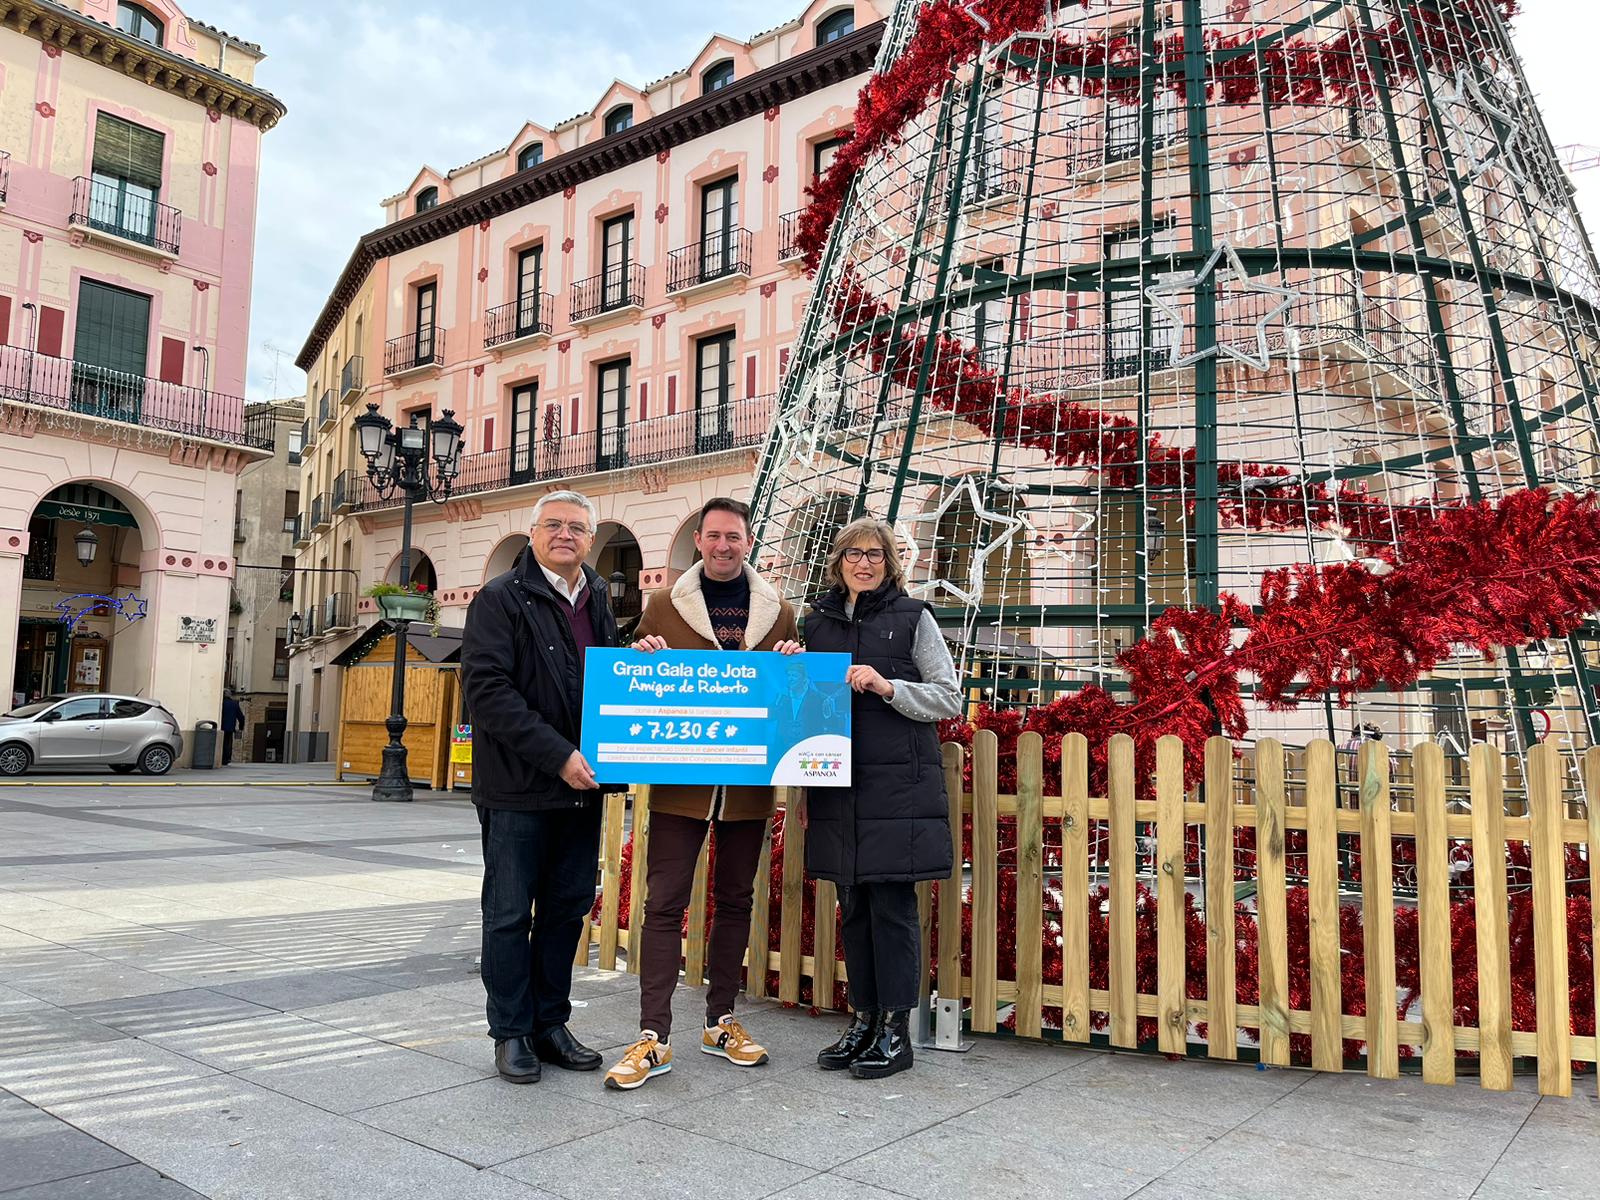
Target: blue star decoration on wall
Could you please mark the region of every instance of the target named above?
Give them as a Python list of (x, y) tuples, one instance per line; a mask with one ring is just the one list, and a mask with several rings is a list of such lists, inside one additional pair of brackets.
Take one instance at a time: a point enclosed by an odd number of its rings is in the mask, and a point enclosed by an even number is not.
[(114, 613), (120, 615), (129, 623), (145, 618), (148, 614), (148, 600), (131, 593), (122, 597), (85, 593), (67, 597), (57, 603), (55, 607), (69, 627), (69, 633), (74, 632), (81, 620), (93, 615)]

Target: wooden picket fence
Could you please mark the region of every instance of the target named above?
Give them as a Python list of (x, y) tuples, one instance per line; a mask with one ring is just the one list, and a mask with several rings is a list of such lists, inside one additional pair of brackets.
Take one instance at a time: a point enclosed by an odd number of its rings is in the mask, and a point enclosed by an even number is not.
[[(1223, 737), (1207, 744), (1203, 786), (1186, 795), (1181, 742), (1162, 738), (1149, 788), (1139, 788), (1133, 740), (1118, 736), (1108, 744), (1105, 797), (1089, 795), (1089, 747), (1081, 735), (1066, 736), (1060, 748), (1060, 795), (1045, 795), (1044, 742), (1025, 733), (1016, 745), (1016, 794), (1000, 794), (996, 736), (981, 730), (972, 741), (970, 773), (962, 746), (943, 747), (957, 856), (951, 878), (921, 889), (931, 985), (940, 998), (959, 997), (973, 1033), (995, 1032), (1008, 1005), (1017, 1035), (1046, 1036), (1044, 1014), (1059, 1012), (1059, 1037), (1083, 1044), (1102, 1026), (1110, 1045), (1180, 1054), (1203, 1051), (1210, 1057), (1290, 1065), (1292, 1040), (1309, 1044), (1309, 1066), (1331, 1072), (1346, 1068), (1348, 1040), (1364, 1044), (1365, 1069), (1371, 1077), (1397, 1078), (1403, 1053), (1420, 1053), (1423, 1079), (1454, 1084), (1459, 1067), (1474, 1064), (1482, 1088), (1509, 1089), (1517, 1060), (1535, 1059), (1541, 1094), (1570, 1095), (1574, 1064), (1596, 1063), (1596, 1037), (1573, 1032), (1573, 1016), (1592, 1029), (1593, 1011), (1575, 1014), (1569, 979), (1569, 939), (1589, 957), (1594, 979), (1578, 990), (1587, 1009), (1600, 994), (1600, 906), (1572, 905), (1584, 928), (1569, 928), (1569, 882), (1600, 895), (1600, 806), (1581, 799), (1600, 795), (1600, 747), (1582, 756), (1580, 789), (1557, 748), (1541, 744), (1509, 791), (1502, 754), (1491, 745), (1474, 745), (1467, 765), (1449, 764), (1438, 745), (1421, 744), (1397, 773), (1381, 743), (1367, 743), (1352, 773), (1327, 740), (1291, 752), (1270, 738), (1241, 754)], [(747, 964), (748, 993), (766, 995), (773, 971), (779, 1000), (799, 1003), (806, 982), (816, 1005), (829, 1008), (846, 970), (836, 958), (836, 889), (815, 883), (813, 952), (803, 954), (804, 834), (799, 822), (785, 822), (776, 913), (772, 911), (770, 822), (758, 874)], [(643, 904), (634, 902), (620, 924), (626, 797), (613, 796), (605, 810), (599, 919), (592, 930), (602, 968), (637, 963)], [(1515, 873), (1515, 891), (1532, 891), (1534, 1027), (1514, 1027), (1507, 846), (1526, 844), (1529, 869)], [(1451, 864), (1470, 856), (1476, 935), (1476, 1023), (1457, 1025), (1457, 983), (1452, 953)], [(1402, 907), (1414, 905), (1419, 973), (1415, 1002), (1397, 1013), (1395, 859), (1408, 859)], [(1291, 1005), (1288, 899), (1291, 859), (1309, 910), (1309, 1005)], [(688, 916), (683, 968), (691, 984), (704, 979), (708, 871), (703, 851)], [(1359, 1013), (1342, 990), (1341, 907), (1360, 905), (1364, 982)], [(999, 977), (1001, 835), (1015, 841), (1003, 848), (1016, 878), (1014, 978)], [(649, 840), (648, 788), (635, 790), (629, 895), (644, 896)], [(1236, 921), (1242, 913), (1256, 925), (1254, 1004), (1238, 1000)], [(1105, 987), (1091, 987), (1090, 885), (1104, 890)], [(1138, 923), (1152, 899), (1155, 907), (1155, 991), (1138, 990)], [(1184, 917), (1189, 903), (1204, 917), (1204, 979), (1190, 979), (1187, 962), (1196, 919)], [(1047, 922), (1059, 919), (1060, 982), (1047, 982), (1043, 962)], [(1239, 830), (1254, 831), (1253, 853), (1233, 853)], [(1047, 914), (1047, 886), (1059, 888), (1059, 908)], [(1568, 881), (1572, 862), (1581, 863), (1587, 878)], [(970, 908), (970, 936), (963, 945), (963, 906)], [(964, 818), (972, 824), (964, 855)]]

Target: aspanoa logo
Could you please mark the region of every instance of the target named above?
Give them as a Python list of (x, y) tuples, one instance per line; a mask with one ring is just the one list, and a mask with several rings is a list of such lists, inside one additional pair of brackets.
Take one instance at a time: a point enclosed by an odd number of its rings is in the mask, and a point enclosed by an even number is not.
[(850, 782), (850, 744), (847, 738), (836, 735), (816, 735), (788, 748), (778, 760), (772, 778), (773, 785), (781, 786), (847, 786)]

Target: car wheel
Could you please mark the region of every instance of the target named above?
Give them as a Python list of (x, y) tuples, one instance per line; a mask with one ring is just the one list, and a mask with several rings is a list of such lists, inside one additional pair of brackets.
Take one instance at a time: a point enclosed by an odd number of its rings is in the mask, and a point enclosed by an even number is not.
[(138, 764), (120, 763), (110, 765), (110, 769), (114, 772), (120, 774), (127, 774), (133, 772)]
[(27, 748), (20, 744), (12, 743), (0, 747), (0, 776), (17, 776), (23, 774), (31, 763), (31, 754)]
[(169, 747), (157, 744), (149, 747), (141, 754), (138, 765), (141, 772), (148, 775), (164, 775), (173, 767), (174, 755)]

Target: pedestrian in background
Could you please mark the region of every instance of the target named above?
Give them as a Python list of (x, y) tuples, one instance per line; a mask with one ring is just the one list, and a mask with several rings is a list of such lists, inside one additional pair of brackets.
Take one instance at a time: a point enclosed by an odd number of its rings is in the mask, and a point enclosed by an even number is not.
[(244, 711), (231, 691), (225, 689), (222, 710), (222, 766), (231, 764), (235, 733), (244, 731), (245, 723)]

